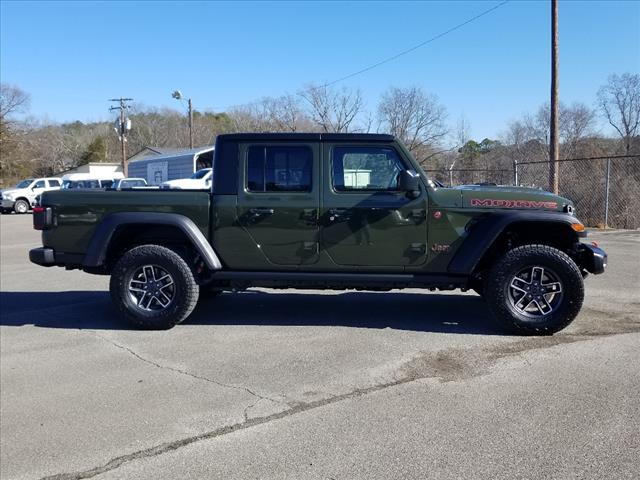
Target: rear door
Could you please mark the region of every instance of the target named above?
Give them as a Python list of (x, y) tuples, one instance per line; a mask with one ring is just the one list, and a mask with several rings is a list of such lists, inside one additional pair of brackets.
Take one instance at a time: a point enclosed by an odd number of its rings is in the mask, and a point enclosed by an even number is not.
[(328, 166), (324, 173), (324, 180), (321, 217), (321, 246), (336, 264), (343, 266), (374, 266), (397, 267), (402, 271), (405, 266), (422, 265), (427, 259), (427, 193), (423, 185), (416, 199), (397, 189), (400, 171), (413, 168), (392, 145), (380, 144), (364, 145), (332, 144), (326, 142), (323, 146), (324, 164)]
[(240, 145), (240, 156), (242, 168), (240, 173), (241, 183), (238, 193), (237, 215), (239, 222), (271, 264), (287, 266), (317, 263), (319, 249), (318, 234), (319, 196), (319, 143), (270, 142), (266, 143)]

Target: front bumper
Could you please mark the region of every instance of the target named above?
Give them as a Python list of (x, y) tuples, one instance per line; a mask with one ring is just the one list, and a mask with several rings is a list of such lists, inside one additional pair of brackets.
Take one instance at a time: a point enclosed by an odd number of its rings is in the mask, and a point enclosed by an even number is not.
[(13, 209), (15, 202), (14, 200), (4, 199), (3, 198), (0, 202), (0, 208), (5, 209)]
[(603, 274), (607, 266), (608, 257), (605, 251), (595, 245), (581, 243), (577, 245), (577, 262), (580, 267), (593, 274)]

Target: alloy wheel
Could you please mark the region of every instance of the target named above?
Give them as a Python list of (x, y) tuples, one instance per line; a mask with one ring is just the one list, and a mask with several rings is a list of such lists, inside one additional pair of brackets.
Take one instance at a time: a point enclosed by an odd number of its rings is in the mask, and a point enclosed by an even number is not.
[(128, 290), (130, 298), (135, 305), (140, 309), (146, 311), (160, 311), (169, 307), (173, 301), (176, 293), (174, 280), (170, 274), (162, 268), (156, 265), (146, 265), (137, 269), (129, 282)]
[(517, 312), (528, 317), (534, 318), (540, 318), (548, 315), (556, 310), (562, 301), (563, 291), (563, 286), (558, 275), (552, 269), (540, 266), (529, 266), (515, 274), (509, 283), (508, 291), (510, 304)]

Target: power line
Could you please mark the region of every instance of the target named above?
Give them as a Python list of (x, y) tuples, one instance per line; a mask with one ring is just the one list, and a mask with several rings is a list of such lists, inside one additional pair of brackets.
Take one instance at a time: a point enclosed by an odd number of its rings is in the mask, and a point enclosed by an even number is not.
[(511, 0), (505, 0), (500, 3), (461, 23), (437, 35), (414, 46), (378, 62), (367, 67), (327, 83), (316, 88), (325, 88), (341, 82), (366, 72), (397, 59), (412, 52), (449, 34), (463, 27), (496, 10), (510, 1)]
[[(505, 0), (490, 8), (426, 40), (420, 43), (391, 56), (386, 58), (366, 67), (334, 80), (315, 87), (310, 88), (310, 90), (316, 90), (323, 89), (362, 74), (393, 61), (437, 40), (481, 18), (498, 9), (512, 0)], [(219, 111), (226, 111), (232, 108), (251, 105), (256, 101), (242, 104), (231, 105)], [(276, 99), (286, 98), (287, 95), (282, 95)]]

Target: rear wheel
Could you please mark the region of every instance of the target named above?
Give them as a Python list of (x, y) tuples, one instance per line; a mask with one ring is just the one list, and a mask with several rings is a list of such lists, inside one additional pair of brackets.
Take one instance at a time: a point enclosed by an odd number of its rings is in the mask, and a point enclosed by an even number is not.
[(14, 211), (18, 214), (24, 214), (28, 212), (29, 208), (29, 203), (25, 200), (23, 199), (19, 199), (15, 202), (14, 207)]
[(511, 331), (532, 335), (549, 335), (561, 330), (573, 321), (581, 308), (584, 296), (583, 278), (579, 269), (572, 259), (560, 250), (544, 245), (526, 245), (507, 252), (492, 268), (485, 279), (484, 296), (496, 320)]
[(171, 249), (156, 245), (143, 245), (130, 250), (123, 255), (113, 268), (110, 284), (111, 297), (114, 305), (125, 319), (136, 326), (147, 329), (168, 329), (187, 318), (197, 303), (199, 289), (191, 270), (183, 258)]

